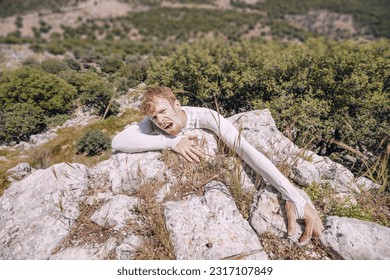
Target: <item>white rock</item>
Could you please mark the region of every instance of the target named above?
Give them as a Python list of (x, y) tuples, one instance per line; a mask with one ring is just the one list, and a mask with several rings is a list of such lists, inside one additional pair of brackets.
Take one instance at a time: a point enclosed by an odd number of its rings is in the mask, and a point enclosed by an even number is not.
[(333, 252), (343, 259), (354, 260), (390, 260), (390, 228), (374, 223), (351, 218), (330, 216), (325, 219), (325, 229), (321, 239), (322, 243), (326, 246), (332, 249)]
[(360, 177), (355, 180), (357, 186), (361, 188), (363, 189), (361, 190), (367, 191), (372, 189), (376, 190), (380, 190), (382, 187), (382, 186), (372, 181), (365, 177)]
[(206, 191), (203, 197), (192, 195), (189, 199), (182, 201), (171, 201), (166, 203), (164, 207), (167, 228), (169, 230), (177, 259), (219, 259), (228, 258), (257, 259), (267, 259), (266, 254), (262, 251), (262, 247), (257, 236), (248, 223), (241, 215), (228, 191), (224, 185), (216, 181), (212, 181), (205, 186)]
[(65, 249), (51, 256), (49, 260), (104, 260), (109, 258), (111, 253), (115, 250), (117, 240), (114, 238), (109, 238), (105, 243), (98, 245), (94, 245), (79, 247), (74, 247)]
[(0, 255), (0, 259), (46, 259), (50, 256), (51, 252), (61, 241), (68, 233), (72, 225), (79, 215), (79, 210), (78, 206), (79, 202), (83, 197), (83, 192), (87, 187), (87, 169), (84, 165), (78, 164), (69, 164), (61, 163), (44, 170), (39, 170), (35, 172), (21, 181), (15, 183), (8, 188), (0, 199), (0, 242), (1, 246)]
[[(270, 232), (277, 236), (288, 238), (299, 244), (298, 238), (302, 235), (304, 227), (300, 220), (296, 230), (295, 235), (288, 237), (287, 234), (287, 218), (284, 206), (285, 202), (282, 198), (280, 193), (274, 188), (268, 184), (264, 188), (260, 189), (257, 194), (251, 210), (250, 224), (259, 235)], [(296, 189), (306, 200), (314, 209), (313, 205), (307, 194), (302, 189)]]
[(166, 168), (165, 164), (161, 159), (161, 153), (157, 152), (149, 152), (145, 153), (139, 153), (131, 154), (119, 153), (112, 156), (109, 163), (109, 177), (112, 184), (112, 190), (116, 195), (124, 192), (133, 192), (139, 189), (141, 185), (149, 182), (163, 178)]
[(121, 244), (115, 249), (116, 255), (118, 260), (129, 260), (133, 259), (138, 248), (141, 243), (141, 239), (137, 236), (135, 235), (131, 235), (131, 236), (123, 240), (122, 244)]
[(292, 179), (299, 184), (303, 186), (308, 186), (312, 184), (313, 183), (322, 181), (321, 180), (320, 175), (320, 171), (317, 169), (315, 165), (305, 160), (301, 160), (296, 163), (296, 164), (292, 166), (292, 172), (293, 174)]
[(349, 197), (353, 193), (359, 193), (360, 191), (355, 182), (353, 174), (346, 168), (340, 164), (333, 162), (328, 157), (321, 157), (309, 151), (297, 147), (277, 129), (274, 121), (269, 110), (257, 110), (249, 112), (241, 113), (228, 118), (237, 128), (242, 131), (242, 135), (257, 149), (264, 154), (276, 165), (289, 165), (292, 172), (291, 178), (299, 184), (303, 186), (307, 186), (314, 182), (321, 183), (330, 183), (337, 193), (345, 197)]
[(31, 167), (27, 162), (24, 162), (20, 163), (14, 167), (6, 171), (8, 181), (12, 182), (19, 181), (24, 178), (28, 176), (34, 171)]
[(116, 195), (92, 215), (91, 220), (102, 227), (111, 227), (115, 230), (119, 230), (123, 228), (129, 220), (138, 218), (134, 213), (134, 210), (137, 206), (139, 202), (139, 199), (131, 197), (124, 195)]

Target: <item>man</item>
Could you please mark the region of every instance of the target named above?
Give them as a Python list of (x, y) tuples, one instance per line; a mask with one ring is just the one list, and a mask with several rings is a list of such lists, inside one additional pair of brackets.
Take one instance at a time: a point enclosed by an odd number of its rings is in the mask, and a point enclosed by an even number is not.
[(181, 107), (180, 103), (170, 89), (166, 87), (154, 87), (147, 90), (141, 104), (141, 111), (148, 116), (139, 124), (130, 126), (115, 136), (112, 141), (112, 148), (119, 151), (132, 153), (155, 150), (170, 149), (184, 157), (188, 162), (198, 162), (206, 156), (201, 147), (196, 144), (192, 136), (188, 136), (188, 132), (196, 128), (211, 130), (231, 148), (254, 170), (281, 192), (283, 197), (286, 201), (286, 211), (288, 223), (288, 235), (294, 235), (296, 230), (296, 219), (305, 219), (305, 229), (299, 241), (304, 242), (311, 238), (319, 236), (323, 230), (323, 225), (316, 211), (312, 208), (283, 174), (266, 157), (247, 142), (233, 125), (218, 113), (207, 108)]

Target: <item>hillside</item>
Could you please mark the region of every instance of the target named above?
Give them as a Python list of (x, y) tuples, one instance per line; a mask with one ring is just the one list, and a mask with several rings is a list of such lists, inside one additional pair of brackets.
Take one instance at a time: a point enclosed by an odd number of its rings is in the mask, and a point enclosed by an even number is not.
[[(333, 157), (357, 172), (370, 172), (372, 177), (378, 177), (377, 181), (387, 187), (387, 157), (389, 92), (387, 59), (389, 50), (387, 39), (375, 39), (378, 32), (360, 19), (376, 14), (376, 26), (385, 26), (387, 22), (380, 14), (387, 9), (381, 1), (374, 2), (368, 15), (362, 16), (365, 6), (361, 1), (340, 2), (329, 9), (316, 1), (302, 1), (298, 4), (280, 1), (132, 1), (103, 0), (99, 1), (25, 1), (20, 6), (3, 1), (2, 18), (0, 22), (1, 38), (0, 50), (1, 88), (2, 116), (12, 111), (12, 117), (2, 119), (2, 130), (0, 137), (2, 143), (28, 141), (30, 135), (64, 122), (75, 110), (63, 105), (70, 100), (77, 101), (72, 106), (86, 106), (103, 114), (110, 99), (127, 91), (142, 82), (161, 83), (197, 95), (183, 98), (182, 102), (215, 107), (214, 101), (228, 115), (246, 110), (266, 107), (272, 110), (279, 128), (293, 141), (309, 146), (319, 154)], [(42, 78), (42, 85), (34, 83), (33, 87), (43, 92), (37, 96), (24, 86), (30, 83), (20, 78), (28, 74), (32, 83), (36, 76)], [(36, 116), (30, 124), (24, 122), (24, 129), (14, 127), (23, 110)], [(46, 75), (53, 83), (52, 87), (63, 84), (68, 92), (41, 90)], [(42, 108), (18, 107), (19, 116), (11, 106), (28, 101)], [(44, 103), (57, 98), (64, 92), (61, 101), (48, 105)], [(307, 107), (299, 109), (303, 97)], [(108, 113), (115, 114), (115, 103)], [(335, 119), (342, 119), (345, 123), (340, 125)], [(364, 123), (371, 124), (368, 130)]]
[[(0, 2), (0, 205), (11, 221), (14, 213), (8, 201), (16, 199), (27, 214), (35, 205), (30, 199), (36, 182), (43, 187), (38, 199), (47, 192), (58, 223), (69, 222), (69, 228), (59, 227), (52, 244), (41, 247), (39, 233), (26, 233), (32, 236), (17, 235), (20, 241), (33, 239), (38, 249), (37, 254), (18, 251), (18, 243), (7, 242), (7, 251), (0, 251), (0, 256), (8, 258), (71, 258), (74, 252), (81, 258), (154, 258), (231, 257), (235, 254), (254, 252), (254, 258), (289, 259), (386, 258), (388, 247), (375, 251), (375, 239), (367, 246), (358, 242), (351, 246), (364, 246), (367, 255), (362, 255), (342, 241), (332, 242), (339, 234), (358, 239), (377, 227), (387, 239), (390, 222), (390, 130), (390, 29), (388, 0), (346, 0), (340, 1), (300, 0), (76, 0), (72, 1), (4, 0)], [(228, 171), (230, 152), (223, 147), (215, 148), (219, 156), (198, 166), (185, 165), (171, 152), (134, 155), (113, 154), (110, 145), (112, 137), (131, 123), (140, 121), (143, 117), (139, 111), (140, 97), (149, 85), (164, 85), (172, 88), (183, 105), (209, 107), (236, 121), (258, 149), (264, 149), (296, 186), (307, 193), (329, 227), (324, 243), (313, 242), (306, 251), (277, 233), (284, 225), (281, 200), (264, 180), (259, 180), (246, 166), (245, 173), (233, 158), (234, 168)], [(250, 240), (262, 237), (261, 246), (257, 241), (225, 252), (217, 246), (213, 249), (196, 244), (199, 255), (192, 255), (179, 245), (187, 234), (178, 233), (174, 219), (168, 218), (170, 228), (154, 228), (150, 223), (134, 226), (132, 217), (143, 221), (152, 220), (159, 226), (163, 225), (163, 210), (170, 215), (189, 207), (181, 198), (188, 195), (194, 205), (213, 195), (220, 196), (227, 189), (235, 203), (229, 204), (229, 217), (248, 228)], [(111, 169), (136, 167), (144, 157), (165, 170), (157, 184), (142, 183), (146, 190), (120, 189), (142, 184), (133, 178), (127, 183), (126, 172), (113, 174)], [(66, 214), (61, 211), (62, 186), (55, 181), (57, 167), (64, 171), (62, 178), (66, 191), (76, 189), (66, 200)], [(132, 209), (110, 220), (102, 219), (111, 206)], [(177, 185), (166, 179), (172, 174), (184, 181), (189, 178), (197, 184)], [(358, 227), (356, 235), (350, 236), (347, 228), (339, 228), (339, 222)], [(75, 176), (84, 183), (78, 185), (67, 177), (68, 172), (76, 169)], [(262, 218), (275, 231), (270, 235), (263, 231)], [(30, 225), (23, 213), (18, 213), (20, 220), (27, 229)], [(51, 220), (44, 215), (42, 221), (49, 232)], [(257, 187), (255, 192), (240, 192), (248, 185)], [(141, 241), (146, 250), (142, 251), (132, 248)], [(82, 234), (89, 230), (97, 232), (90, 239)], [(252, 125), (245, 130), (240, 115)], [(267, 120), (264, 130), (258, 131), (258, 123)], [(231, 177), (239, 169), (245, 178)], [(55, 190), (45, 188), (45, 177)], [(152, 179), (156, 171), (145, 167)], [(201, 239), (211, 236), (210, 231), (204, 232)], [(131, 226), (131, 234), (120, 235)], [(18, 186), (26, 192), (19, 197)], [(282, 139), (288, 148), (275, 142)], [(264, 137), (269, 137), (268, 142), (258, 143)], [(12, 225), (4, 218), (0, 224)], [(273, 204), (268, 206), (267, 198), (271, 197)], [(9, 231), (5, 229), (1, 233), (8, 237)], [(271, 216), (262, 216), (262, 209)], [(153, 195), (158, 191), (161, 201)], [(340, 245), (336, 255), (331, 252)], [(259, 121), (258, 115), (267, 117)], [(207, 219), (201, 220), (207, 226)]]
[[(249, 37), (282, 38), (301, 40), (309, 36), (324, 36), (334, 38), (390, 38), (388, 14), (390, 9), (385, 0), (367, 1), (360, 0), (340, 1), (287, 1), (283, 0), (271, 1), (231, 1), (227, 0), (193, 1), (136, 1), (104, 0), (64, 1), (30, 1), (2, 1), (0, 5), (1, 14), (0, 29), (3, 36), (16, 32), (22, 37), (36, 37), (39, 32), (43, 38), (49, 38), (51, 33), (66, 34), (68, 38), (67, 30), (71, 29), (77, 31), (77, 36), (95, 36), (99, 38), (109, 36), (108, 31), (114, 31), (116, 37), (135, 39), (136, 35), (146, 37), (164, 36), (164, 39), (183, 38), (203, 33), (214, 32), (220, 33), (233, 39), (237, 39), (242, 36)], [(147, 22), (140, 23), (141, 18), (148, 18)], [(164, 30), (157, 35), (155, 28)]]

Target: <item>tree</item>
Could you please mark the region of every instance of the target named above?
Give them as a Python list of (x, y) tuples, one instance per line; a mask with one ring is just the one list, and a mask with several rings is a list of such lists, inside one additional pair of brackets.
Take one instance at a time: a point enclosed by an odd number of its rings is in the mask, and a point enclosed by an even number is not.
[(116, 114), (118, 111), (118, 105), (110, 103), (114, 94), (114, 92), (110, 85), (104, 78), (93, 72), (88, 71), (81, 73), (74, 73), (67, 78), (68, 82), (73, 85), (74, 85), (77, 90), (80, 97), (80, 102), (87, 107), (91, 108), (96, 110), (97, 114), (103, 115), (106, 111), (109, 106), (108, 114)]
[(109, 74), (115, 73), (117, 71), (122, 67), (123, 63), (121, 59), (117, 57), (113, 56), (111, 57), (107, 57), (103, 59), (100, 66), (102, 71)]
[(70, 68), (67, 63), (60, 60), (58, 59), (51, 58), (44, 60), (41, 62), (41, 66), (43, 70), (49, 73), (53, 74), (57, 74), (63, 71), (69, 70)]
[(49, 74), (42, 70), (32, 67), (22, 67), (16, 70), (7, 71), (0, 75), (0, 106), (6, 110), (7, 110), (15, 104), (18, 103), (27, 103), (41, 108), (46, 116), (52, 116), (58, 114), (63, 114), (67, 113), (72, 109), (77, 91), (74, 87), (58, 77), (52, 74)]
[(22, 141), (28, 141), (30, 136), (34, 134), (42, 132), (46, 126), (44, 120), (44, 115), (43, 110), (36, 106), (31, 104), (23, 103), (18, 103), (9, 107), (7, 111), (0, 112), (0, 142), (5, 143), (9, 143), (13, 141), (19, 142)]

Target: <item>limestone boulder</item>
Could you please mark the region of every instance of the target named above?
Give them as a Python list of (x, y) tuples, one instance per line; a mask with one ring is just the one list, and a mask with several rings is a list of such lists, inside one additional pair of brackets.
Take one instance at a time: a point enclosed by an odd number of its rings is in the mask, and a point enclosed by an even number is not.
[(390, 260), (390, 228), (382, 226), (378, 224), (352, 218), (329, 216), (324, 220), (325, 229), (321, 239), (322, 243), (333, 251), (336, 256), (343, 259), (352, 260)]
[(161, 152), (148, 152), (146, 153), (139, 153), (131, 154), (119, 153), (112, 156), (109, 160), (107, 166), (108, 175), (111, 183), (113, 193), (120, 194), (125, 192), (129, 193), (134, 192), (140, 188), (144, 184), (168, 176), (166, 172), (166, 167), (161, 158)]
[(237, 258), (244, 259), (267, 259), (267, 255), (263, 251), (259, 240), (256, 234), (239, 212), (233, 200), (226, 187), (221, 183), (213, 181), (205, 185), (205, 192), (204, 196), (192, 196), (185, 200), (179, 201), (172, 201), (165, 203), (164, 212), (166, 220), (166, 225), (169, 230), (177, 259), (233, 259)]
[(87, 187), (87, 180), (88, 170), (84, 165), (78, 164), (67, 164), (63, 163), (54, 165), (47, 169), (37, 171), (22, 180), (11, 185), (0, 199), (0, 242), (1, 246), (0, 255), (0, 259), (46, 259), (50, 257), (52, 251), (68, 233), (74, 222), (79, 217), (79, 203), (83, 196), (83, 192)]

